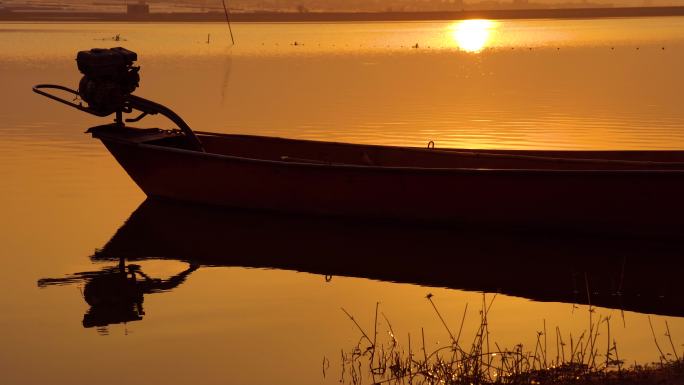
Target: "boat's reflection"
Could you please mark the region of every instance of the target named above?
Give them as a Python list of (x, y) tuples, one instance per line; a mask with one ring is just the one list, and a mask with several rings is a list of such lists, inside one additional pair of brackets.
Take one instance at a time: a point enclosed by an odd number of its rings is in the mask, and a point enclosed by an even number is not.
[(680, 259), (684, 249), (683, 243), (616, 238), (607, 238), (473, 231), (465, 229), (292, 216), (229, 210), (149, 200), (138, 208), (105, 246), (91, 258), (95, 261), (138, 261), (149, 259), (166, 259), (188, 262), (190, 268), (165, 281), (150, 279), (134, 266), (119, 262), (119, 266), (65, 278), (40, 280), (41, 285), (86, 280), (84, 296), (91, 308), (84, 318), (84, 327), (141, 319), (143, 294), (174, 289), (198, 266), (237, 266), (285, 269), (325, 275), (349, 276), (469, 290), (495, 292), (542, 301), (582, 303), (647, 313), (684, 316), (684, 286), (680, 285), (682, 269)]
[(114, 267), (106, 267), (99, 271), (81, 272), (62, 278), (46, 278), (38, 280), (38, 286), (43, 287), (52, 285), (85, 284), (82, 293), (85, 301), (90, 307), (84, 316), (82, 322), (84, 327), (106, 327), (107, 325), (141, 320), (145, 313), (143, 307), (144, 295), (171, 290), (183, 283), (188, 275), (197, 269), (198, 265), (192, 264), (185, 270), (167, 279), (158, 279), (150, 277), (142, 271), (139, 265), (133, 264), (126, 264), (124, 259), (120, 258), (118, 265)]

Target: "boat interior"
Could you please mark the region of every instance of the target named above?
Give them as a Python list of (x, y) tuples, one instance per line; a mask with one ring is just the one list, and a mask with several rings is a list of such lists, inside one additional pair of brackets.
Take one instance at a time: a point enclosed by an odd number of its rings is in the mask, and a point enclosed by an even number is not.
[[(684, 170), (684, 151), (646, 150), (608, 151), (542, 150), (467, 149), (402, 147), (329, 142), (247, 135), (195, 132), (207, 153), (250, 159), (306, 164), (350, 166), (423, 168), (440, 169), (498, 169), (573, 170)], [(122, 128), (113, 125), (95, 127), (89, 131), (96, 137), (103, 139), (116, 139), (150, 145), (184, 149), (189, 149), (185, 136), (176, 130)]]

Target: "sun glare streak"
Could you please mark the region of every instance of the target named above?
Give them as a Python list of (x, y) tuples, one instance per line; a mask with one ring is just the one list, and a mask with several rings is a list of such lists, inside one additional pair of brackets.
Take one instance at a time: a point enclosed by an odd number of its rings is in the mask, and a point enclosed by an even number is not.
[(465, 20), (454, 24), (452, 27), (452, 34), (453, 38), (460, 49), (469, 52), (480, 52), (487, 44), (491, 38), (492, 32), (496, 27), (496, 23), (490, 20)]

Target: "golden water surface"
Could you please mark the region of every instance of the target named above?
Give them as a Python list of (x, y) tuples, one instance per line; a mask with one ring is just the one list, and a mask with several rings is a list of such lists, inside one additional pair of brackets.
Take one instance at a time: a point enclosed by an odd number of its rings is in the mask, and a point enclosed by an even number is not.
[[(100, 144), (82, 133), (86, 128), (104, 121), (67, 108), (31, 93), (31, 85), (45, 82), (76, 86), (79, 78), (74, 59), (77, 50), (121, 45), (138, 52), (142, 79), (138, 94), (171, 106), (197, 130), (256, 134), (369, 143), (424, 146), (432, 139), (437, 147), (522, 148), (684, 149), (684, 113), (681, 94), (684, 83), (684, 18), (645, 19), (504, 21), (475, 20), (448, 22), (306, 24), (234, 24), (236, 46), (229, 46), (225, 24), (84, 23), (0, 24), (0, 251), (4, 267), (0, 271), (0, 384), (71, 383), (94, 384), (338, 383), (341, 350), (353, 346), (360, 335), (339, 308), (350, 310), (369, 329), (378, 300), (395, 330), (418, 335), (424, 326), (430, 347), (449, 338), (424, 296), (431, 291), (446, 317), (456, 325), (466, 302), (476, 310), (481, 293), (335, 276), (328, 283), (323, 275), (238, 267), (200, 267), (175, 289), (145, 296), (143, 320), (85, 329), (81, 322), (89, 307), (83, 299), (83, 283), (38, 288), (38, 279), (63, 277), (71, 273), (98, 270), (116, 263), (91, 262), (88, 257), (105, 245), (145, 197)], [(587, 327), (588, 307), (499, 295), (490, 315), (490, 328), (500, 346), (533, 345), (544, 323), (578, 335)], [(612, 317), (621, 356), (641, 363), (659, 359), (645, 314), (598, 308), (597, 314)], [(189, 265), (171, 259), (137, 262), (150, 277), (171, 277)], [(664, 322), (667, 318), (677, 349), (684, 340), (684, 319), (651, 316), (660, 343), (665, 345)], [(465, 320), (464, 332), (472, 336), (480, 319), (474, 309)], [(331, 366), (324, 378), (320, 364), (325, 356)], [(139, 125), (167, 124), (151, 117)], [(441, 268), (417, 264), (416, 270)]]

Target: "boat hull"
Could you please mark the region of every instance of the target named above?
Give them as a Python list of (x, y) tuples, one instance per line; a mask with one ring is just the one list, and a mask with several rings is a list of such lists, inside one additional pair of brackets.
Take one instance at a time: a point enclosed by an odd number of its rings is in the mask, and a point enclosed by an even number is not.
[(101, 138), (104, 144), (131, 177), (148, 196), (223, 206), (303, 213), (419, 221), (453, 222), (471, 225), (565, 229), (584, 231), (602, 231), (669, 236), (680, 236), (684, 227), (684, 203), (681, 196), (684, 191), (684, 172), (677, 170), (579, 170), (422, 168), (296, 163), (233, 157), (106, 138)]

